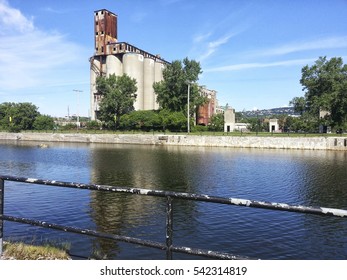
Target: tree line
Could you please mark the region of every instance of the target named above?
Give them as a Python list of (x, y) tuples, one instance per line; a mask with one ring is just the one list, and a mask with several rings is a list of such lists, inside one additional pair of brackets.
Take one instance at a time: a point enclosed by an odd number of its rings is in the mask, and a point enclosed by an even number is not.
[[(199, 94), (199, 88), (197, 83), (199, 76), (202, 72), (199, 62), (186, 58), (182, 61), (175, 61), (164, 69), (162, 82), (154, 83), (153, 87), (160, 107), (159, 111), (147, 112), (133, 112), (133, 103), (136, 98), (136, 81), (124, 75), (120, 77), (111, 76), (107, 77), (98, 77), (97, 86), (98, 93), (102, 95), (99, 118), (108, 129), (137, 129), (144, 130), (153, 129), (186, 130), (187, 122), (187, 83), (191, 83), (190, 108), (190, 118), (192, 123), (196, 108), (204, 104), (207, 100)], [(325, 57), (321, 57), (311, 66), (307, 65), (302, 68), (302, 75), (300, 82), (303, 87), (304, 97), (294, 97), (290, 102), (294, 109), (301, 116), (271, 116), (279, 118), (279, 124), (282, 131), (305, 132), (318, 132), (319, 126), (328, 127), (341, 131), (347, 129), (347, 66), (340, 57), (334, 57), (329, 60)], [(253, 118), (241, 118), (243, 122), (248, 122), (251, 131), (268, 131), (267, 123), (263, 119)], [(223, 115), (212, 117), (208, 130), (223, 130), (224, 124)], [(129, 96), (124, 100), (119, 99), (119, 103), (115, 104), (115, 96)], [(104, 85), (110, 82), (108, 88)], [(124, 91), (117, 93), (120, 89)], [(129, 91), (125, 92), (126, 87)]]
[[(149, 131), (154, 130), (187, 131), (188, 82), (190, 84), (189, 119), (194, 131), (194, 117), (197, 108), (207, 102), (206, 98), (201, 96), (197, 82), (202, 71), (199, 62), (186, 58), (182, 61), (177, 60), (166, 66), (163, 72), (163, 80), (153, 84), (159, 106), (159, 110), (143, 111), (134, 111), (134, 103), (136, 99), (137, 84), (136, 80), (126, 75), (119, 76), (111, 75), (107, 77), (101, 76), (97, 78), (96, 83), (97, 92), (101, 97), (98, 116), (98, 121), (87, 122), (87, 129), (100, 129), (100, 127), (111, 130), (134, 130)], [(290, 102), (294, 109), (301, 116), (297, 117), (289, 116), (271, 116), (278, 118), (280, 127), (283, 131), (306, 132), (317, 132), (319, 126), (328, 126), (339, 131), (347, 130), (347, 66), (340, 57), (334, 57), (329, 60), (325, 57), (321, 57), (311, 66), (307, 65), (302, 68), (302, 75), (300, 82), (303, 87), (304, 96), (293, 98)], [(15, 132), (22, 130), (52, 130), (55, 126), (53, 118), (47, 115), (41, 115), (38, 111), (38, 107), (30, 103), (17, 103), (5, 102), (0, 105), (0, 129)], [(249, 123), (251, 131), (269, 131), (266, 122), (259, 118), (244, 118), (239, 111), (236, 115), (236, 121)], [(212, 117), (207, 127), (196, 126), (195, 130), (202, 130), (223, 131), (224, 125), (224, 118), (223, 113)]]
[(38, 107), (32, 104), (27, 102), (21, 103), (5, 102), (5, 103), (0, 104), (0, 130), (6, 130), (12, 132), (18, 132), (22, 130), (52, 130), (55, 124), (53, 118), (47, 115), (43, 115), (38, 112)]
[(302, 75), (300, 82), (303, 87), (304, 96), (293, 98), (290, 103), (296, 112), (300, 114), (300, 118), (289, 119), (288, 127), (295, 129), (299, 129), (312, 131), (316, 131), (319, 126), (330, 127), (337, 131), (347, 130), (347, 64), (344, 64), (341, 57), (334, 57), (328, 60), (326, 56), (320, 58), (311, 66), (306, 65), (302, 70)]

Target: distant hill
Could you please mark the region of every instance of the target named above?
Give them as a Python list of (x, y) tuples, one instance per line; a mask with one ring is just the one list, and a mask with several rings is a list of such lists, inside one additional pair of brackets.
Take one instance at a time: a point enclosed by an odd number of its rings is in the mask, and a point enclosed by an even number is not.
[(279, 108), (266, 109), (247, 111), (243, 111), (241, 112), (243, 117), (270, 117), (276, 115), (298, 115), (298, 114), (294, 112), (294, 108), (292, 107), (281, 107)]

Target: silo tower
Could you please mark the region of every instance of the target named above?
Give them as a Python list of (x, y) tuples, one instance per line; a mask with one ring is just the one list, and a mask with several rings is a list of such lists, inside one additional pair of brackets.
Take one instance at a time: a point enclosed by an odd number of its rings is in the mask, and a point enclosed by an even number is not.
[(159, 105), (156, 101), (156, 96), (153, 89), (153, 83), (163, 80), (163, 68), (170, 63), (163, 59), (158, 55), (154, 55), (126, 42), (119, 42), (117, 34), (117, 15), (105, 9), (94, 11), (94, 19), (95, 47), (94, 54), (90, 59), (90, 77), (91, 85), (90, 89), (91, 119), (96, 121), (99, 111), (99, 106), (102, 96), (96, 91), (96, 83), (97, 77), (102, 76), (107, 77), (112, 74), (119, 76), (126, 74), (130, 77), (136, 79), (137, 85), (136, 99), (134, 106), (134, 110), (149, 110), (158, 109)]
[(105, 9), (94, 11), (94, 19), (95, 41), (95, 55), (105, 55), (109, 54), (107, 46), (111, 43), (117, 43), (117, 15)]

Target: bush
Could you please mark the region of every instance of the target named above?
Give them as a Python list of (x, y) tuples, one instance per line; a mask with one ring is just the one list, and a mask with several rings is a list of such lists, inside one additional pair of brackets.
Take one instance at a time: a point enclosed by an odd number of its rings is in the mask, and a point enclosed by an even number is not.
[(169, 129), (171, 131), (182, 131), (187, 129), (187, 119), (183, 112), (173, 112), (164, 109), (159, 112), (159, 116), (161, 125), (163, 130)]
[(19, 126), (10, 126), (9, 128), (8, 126), (8, 131), (12, 133), (19, 133), (21, 130)]
[(208, 131), (208, 127), (203, 125), (196, 125), (198, 126), (193, 126), (191, 130), (193, 132), (204, 132)]
[(77, 126), (75, 125), (77, 124), (69, 123), (61, 127), (62, 130), (71, 130), (76, 129)]
[(157, 112), (152, 110), (147, 110), (149, 111), (133, 111), (120, 117), (120, 127), (121, 129), (146, 131), (157, 130), (160, 128), (160, 120), (159, 116)]
[(90, 121), (86, 123), (86, 128), (89, 130), (99, 130), (101, 127), (101, 123), (97, 121), (92, 120), (94, 121)]
[(33, 124), (33, 128), (36, 130), (53, 130), (55, 126), (55, 124), (53, 118), (47, 115), (41, 115), (37, 117), (36, 118)]

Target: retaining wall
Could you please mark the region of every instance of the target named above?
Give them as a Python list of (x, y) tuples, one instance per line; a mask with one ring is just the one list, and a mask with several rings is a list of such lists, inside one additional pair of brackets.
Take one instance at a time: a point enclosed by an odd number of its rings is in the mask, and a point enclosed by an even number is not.
[(89, 143), (129, 144), (158, 145), (198, 146), (215, 147), (267, 148), (278, 149), (299, 149), (322, 150), (338, 150), (347, 151), (347, 137), (278, 137), (234, 136), (205, 136), (187, 135), (133, 134), (82, 134), (77, 133), (73, 134), (47, 133), (0, 133), (0, 140), (28, 141), (49, 142), (66, 142)]

